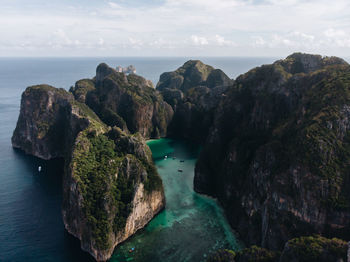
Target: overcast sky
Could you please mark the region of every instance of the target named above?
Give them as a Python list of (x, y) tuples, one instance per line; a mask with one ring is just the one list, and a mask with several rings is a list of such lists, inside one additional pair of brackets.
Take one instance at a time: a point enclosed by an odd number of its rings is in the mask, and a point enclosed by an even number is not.
[(0, 56), (285, 56), (293, 52), (298, 51), (350, 57), (350, 0), (179, 0), (33, 0), (0, 0)]

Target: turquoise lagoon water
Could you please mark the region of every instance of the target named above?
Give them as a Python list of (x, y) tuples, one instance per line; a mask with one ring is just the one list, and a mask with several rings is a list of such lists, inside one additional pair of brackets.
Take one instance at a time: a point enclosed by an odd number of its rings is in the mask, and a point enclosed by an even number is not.
[[(93, 77), (97, 65), (103, 61), (113, 66), (134, 64), (140, 74), (156, 83), (162, 72), (175, 70), (190, 58), (0, 58), (0, 261), (40, 262), (45, 261), (59, 262), (74, 261), (92, 261), (91, 257), (80, 250), (79, 242), (65, 232), (61, 216), (62, 190), (62, 164), (58, 161), (45, 161), (24, 154), (20, 151), (12, 149), (10, 140), (19, 114), (21, 94), (27, 86), (44, 83), (68, 89), (79, 79)], [(199, 148), (180, 141), (158, 140), (149, 143), (152, 149), (159, 172), (163, 179), (167, 201), (166, 210), (159, 215), (143, 230), (116, 249), (112, 261), (123, 261), (127, 260), (140, 261), (201, 261), (204, 255), (219, 247), (236, 247), (236, 241), (225, 220), (221, 210), (212, 199), (196, 194), (192, 191), (194, 165)], [(274, 61), (274, 58), (200, 58), (204, 62), (221, 69), (231, 77), (235, 77), (253, 67)], [(164, 154), (177, 154), (177, 159), (163, 159)], [(135, 252), (131, 254), (127, 252), (130, 247), (136, 247)], [(39, 164), (43, 167), (41, 173), (37, 172)], [(186, 159), (184, 163), (178, 162), (181, 158)], [(183, 169), (182, 173), (176, 172), (179, 168)]]
[[(193, 191), (193, 185), (194, 169), (199, 150), (199, 147), (186, 141), (167, 139), (151, 140), (148, 143), (152, 151), (156, 166), (163, 181), (167, 203), (165, 209), (147, 225), (148, 226), (129, 240), (117, 247), (111, 261), (193, 261), (205, 261), (208, 254), (209, 254), (220, 248), (228, 248), (237, 250), (241, 247), (225, 218), (221, 209), (215, 200), (198, 194)], [(129, 253), (130, 248), (135, 248), (135, 252)], [(179, 168), (182, 172), (178, 172)]]

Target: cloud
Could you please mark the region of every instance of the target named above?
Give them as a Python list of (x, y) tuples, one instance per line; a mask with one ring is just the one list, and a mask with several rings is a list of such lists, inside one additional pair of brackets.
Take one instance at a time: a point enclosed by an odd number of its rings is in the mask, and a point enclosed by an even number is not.
[(232, 41), (228, 40), (226, 40), (223, 36), (217, 35), (215, 35), (215, 42), (220, 46), (236, 46), (236, 43)]
[(106, 43), (105, 42), (103, 38), (99, 38), (98, 43), (98, 45), (102, 46)]
[(121, 6), (118, 4), (114, 2), (108, 2), (108, 4), (111, 8), (116, 9), (121, 9)]
[(195, 45), (200, 46), (207, 45), (209, 44), (208, 40), (204, 37), (199, 36), (195, 35), (192, 35), (191, 38), (192, 43)]
[(254, 41), (253, 44), (254, 47), (259, 47), (264, 46), (266, 45), (266, 41), (260, 36), (254, 36), (252, 37)]
[(70, 39), (64, 31), (65, 30), (59, 29), (57, 30), (52, 34), (56, 37), (57, 42), (59, 42), (61, 44), (67, 45), (71, 45), (73, 42), (74, 41)]
[(334, 0), (331, 6), (327, 0), (287, 0), (283, 1), (273, 0), (198, 0), (128, 1), (122, 0), (92, 1), (75, 1), (67, 5), (67, 1), (52, 0), (48, 6), (43, 0), (33, 2), (22, 0), (11, 1), (5, 0), (0, 11), (0, 34), (4, 40), (0, 42), (0, 55), (17, 55), (17, 48), (30, 50), (30, 55), (58, 55), (64, 53), (57, 50), (64, 50), (66, 55), (74, 54), (91, 55), (91, 49), (96, 49), (95, 55), (134, 55), (134, 49), (142, 50), (142, 55), (171, 55), (176, 54), (185, 56), (193, 54), (194, 49), (201, 55), (284, 55), (288, 52), (301, 49), (319, 53), (345, 56), (350, 54), (350, 21), (349, 16), (350, 4), (349, 0)]
[(324, 41), (325, 44), (330, 45), (336, 45), (341, 48), (350, 48), (350, 35), (348, 34), (343, 30), (338, 30), (331, 28), (330, 28), (323, 32), (326, 37), (326, 41)]
[(332, 38), (337, 37), (335, 38), (341, 37), (345, 37), (346, 35), (345, 31), (341, 30), (336, 30), (332, 28), (328, 28), (330, 29), (327, 29), (324, 33), (325, 36), (329, 38)]
[(314, 35), (308, 34), (302, 32), (296, 31), (291, 31), (293, 32), (276, 34), (269, 35), (265, 37), (257, 36), (252, 37), (253, 41), (251, 45), (256, 48), (271, 48), (269, 49), (279, 48), (296, 49), (294, 50), (304, 49), (302, 50), (316, 48), (319, 43), (316, 40)]

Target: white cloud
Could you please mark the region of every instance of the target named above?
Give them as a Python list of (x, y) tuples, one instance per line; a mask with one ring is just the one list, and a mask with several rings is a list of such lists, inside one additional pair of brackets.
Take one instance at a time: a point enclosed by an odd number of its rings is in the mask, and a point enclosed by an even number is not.
[(98, 43), (98, 45), (103, 46), (105, 42), (103, 38), (99, 38)]
[(346, 32), (342, 30), (337, 30), (332, 28), (328, 28), (324, 33), (325, 37), (326, 35), (326, 40), (323, 42), (329, 46), (330, 45), (336, 45), (341, 48), (350, 48), (350, 35), (346, 33)]
[(193, 44), (198, 46), (199, 45), (204, 46), (202, 45), (207, 45), (209, 44), (208, 40), (204, 37), (199, 36), (195, 35), (192, 35), (191, 38), (191, 40)]
[(217, 35), (215, 35), (215, 42), (220, 46), (236, 46), (236, 43), (232, 41), (228, 40), (226, 40), (223, 36)]
[(345, 31), (341, 30), (336, 30), (332, 28), (328, 28), (330, 29), (327, 29), (324, 33), (325, 36), (329, 38), (340, 37), (345, 37), (346, 35)]
[(108, 2), (109, 6), (114, 9), (121, 9), (121, 6), (118, 4), (114, 2)]
[[(77, 53), (90, 56), (92, 48), (98, 50), (93, 55), (107, 55), (111, 53), (115, 55), (133, 55), (135, 50), (129, 51), (131, 47), (143, 51), (142, 54), (153, 55), (191, 55), (195, 49), (199, 55), (284, 55), (292, 51), (309, 50), (315, 53), (332, 54), (344, 56), (350, 55), (350, 2), (346, 0), (334, 0), (331, 5), (325, 0), (263, 0), (259, 1), (253, 0), (166, 0), (150, 4), (146, 1), (139, 5), (120, 0), (95, 1), (93, 5), (88, 1), (82, 5), (71, 3), (69, 9), (62, 1), (54, 0), (48, 5), (41, 4), (34, 8), (26, 0), (18, 0), (17, 6), (10, 1), (0, 9), (0, 32), (2, 40), (0, 44), (0, 55), (17, 54), (16, 48), (31, 50), (31, 55), (55, 55), (60, 48), (68, 55)], [(36, 0), (37, 3), (45, 3), (44, 0)]]
[(266, 41), (260, 36), (254, 36), (252, 37), (254, 41), (253, 44), (254, 47), (261, 47), (266, 45)]
[(58, 43), (66, 45), (71, 45), (73, 42), (67, 35), (64, 31), (63, 29), (59, 29), (57, 30), (53, 33), (56, 38)]

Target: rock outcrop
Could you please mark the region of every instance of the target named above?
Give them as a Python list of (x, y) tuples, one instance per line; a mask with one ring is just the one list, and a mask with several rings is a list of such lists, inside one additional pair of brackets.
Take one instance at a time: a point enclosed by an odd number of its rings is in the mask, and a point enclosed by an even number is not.
[(80, 89), (81, 83), (77, 82), (76, 86), (72, 91), (77, 99), (84, 99), (83, 93), (88, 89), (85, 95), (86, 104), (92, 108), (101, 119), (105, 123), (110, 126), (116, 126), (127, 132), (134, 133), (139, 132), (145, 138), (157, 138), (166, 136), (167, 128), (168, 124), (171, 120), (173, 115), (173, 111), (170, 105), (165, 102), (160, 94), (155, 90), (151, 81), (147, 80), (142, 77), (135, 74), (131, 74), (127, 75), (119, 72), (105, 64), (100, 64), (96, 70), (96, 76), (93, 80), (95, 89), (84, 87)]
[(254, 69), (236, 79), (234, 86), (227, 91), (216, 112), (214, 121), (196, 166), (194, 185), (196, 191), (217, 197), (226, 211), (230, 224), (239, 232), (242, 239), (248, 244), (255, 244), (275, 250), (281, 250), (285, 242), (296, 236), (316, 233), (349, 239), (350, 201), (349, 189), (350, 125), (350, 67), (343, 59), (300, 54), (293, 54), (286, 59), (278, 61), (271, 65), (265, 65)]
[(86, 96), (88, 92), (95, 90), (95, 84), (94, 80), (88, 79), (82, 79), (76, 82), (74, 87), (71, 87), (69, 91), (73, 94), (76, 100), (82, 103), (86, 103)]
[(276, 252), (256, 246), (249, 247), (237, 252), (230, 250), (219, 250), (214, 254), (210, 256), (207, 262), (282, 262), (327, 262), (331, 261), (342, 262), (347, 262), (347, 244), (345, 241), (335, 238), (330, 239), (316, 235), (315, 236), (301, 237), (295, 238), (290, 240), (285, 244), (282, 252)]
[[(93, 111), (86, 105), (75, 100), (72, 94), (64, 90), (45, 85), (27, 87), (22, 96), (20, 116), (12, 138), (13, 146), (22, 149), (27, 153), (45, 159), (49, 159), (61, 157), (65, 159), (65, 170), (63, 182), (63, 200), (62, 211), (64, 224), (68, 232), (80, 239), (82, 249), (88, 252), (98, 261), (106, 261), (111, 255), (115, 246), (129, 237), (145, 225), (159, 212), (164, 208), (165, 201), (162, 182), (154, 166), (151, 153), (142, 136), (138, 134), (129, 135), (117, 127), (110, 127), (103, 123)], [(75, 92), (83, 85), (77, 84)], [(85, 100), (79, 95), (78, 100)]]
[(36, 86), (28, 87), (22, 95), (20, 115), (12, 139), (12, 143), (13, 147), (21, 149), (27, 153), (44, 159), (49, 159), (53, 158), (64, 157), (65, 153), (65, 138), (64, 134), (66, 129), (65, 125), (67, 121), (67, 111), (69, 111), (70, 103), (73, 99), (73, 96), (69, 93), (62, 89), (56, 89), (47, 85)]
[(173, 119), (168, 128), (168, 135), (187, 138), (199, 142), (203, 142), (213, 121), (214, 112), (221, 99), (223, 94), (226, 90), (233, 82), (223, 71), (204, 64), (200, 61), (196, 60), (190, 60), (175, 71), (162, 74), (157, 85), (157, 90), (159, 90), (167, 103), (171, 105), (175, 113)]
[(141, 136), (128, 136), (118, 128), (114, 128), (106, 133), (98, 133), (94, 126), (79, 133), (73, 148), (72, 157), (66, 172), (64, 182), (63, 219), (68, 232), (80, 239), (82, 249), (93, 255), (96, 260), (103, 261), (109, 259), (116, 245), (125, 240), (147, 224), (154, 216), (164, 208), (165, 201), (162, 183), (153, 164), (150, 151)]
[(291, 261), (302, 262), (327, 262), (329, 261), (344, 262), (348, 261), (347, 255), (348, 247), (347, 242), (336, 238), (328, 239), (324, 237), (318, 236), (309, 236), (307, 237), (301, 237), (292, 239), (288, 241), (285, 245), (279, 260), (281, 262), (287, 262)]

